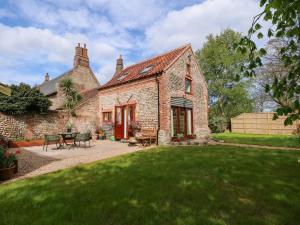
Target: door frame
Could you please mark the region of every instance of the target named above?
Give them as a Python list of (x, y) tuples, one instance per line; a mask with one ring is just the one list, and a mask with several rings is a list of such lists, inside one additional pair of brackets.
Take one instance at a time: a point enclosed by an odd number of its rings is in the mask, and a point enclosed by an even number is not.
[[(124, 139), (126, 136), (126, 139), (129, 139), (129, 135), (130, 125), (128, 122), (128, 119), (129, 107), (133, 107), (133, 116), (132, 121), (136, 121), (136, 103), (131, 103), (127, 104), (117, 105), (115, 107), (115, 127), (114, 125), (115, 133), (115, 139), (117, 140)], [(117, 127), (117, 108), (120, 108), (121, 112), (121, 123), (120, 127)], [(119, 133), (117, 136), (117, 131), (120, 132), (120, 136)]]
[[(194, 125), (193, 112), (193, 108), (182, 107), (176, 106), (171, 106), (171, 115), (173, 118), (173, 110), (174, 110), (178, 111), (176, 113), (177, 127), (176, 127), (179, 132), (181, 127), (180, 124), (180, 115), (181, 111), (184, 111), (184, 140), (191, 139), (195, 138), (194, 131)], [(193, 134), (189, 135), (187, 133), (187, 110), (191, 110), (191, 133)], [(178, 140), (178, 138), (174, 136), (173, 135), (172, 140)], [(173, 127), (171, 129), (175, 128), (174, 127), (174, 122), (170, 125)], [(175, 117), (172, 120), (174, 121)], [(172, 132), (173, 134), (173, 131)]]

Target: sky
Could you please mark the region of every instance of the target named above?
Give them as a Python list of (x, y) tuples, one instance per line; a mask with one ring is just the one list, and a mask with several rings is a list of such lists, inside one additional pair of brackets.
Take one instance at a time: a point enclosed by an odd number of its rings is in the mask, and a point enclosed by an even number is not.
[(87, 44), (91, 68), (102, 85), (113, 76), (115, 69), (115, 63), (118, 56), (122, 54), (126, 66), (191, 42), (194, 52), (201, 47), (209, 34), (217, 34), (226, 28), (230, 28), (245, 34), (251, 24), (253, 17), (261, 11), (258, 0), (133, 0), (23, 0), (0, 0), (0, 82), (10, 84), (16, 84), (23, 82), (33, 85), (43, 83), (45, 72), (49, 73), (51, 79), (63, 73), (72, 68), (75, 48), (78, 42)]

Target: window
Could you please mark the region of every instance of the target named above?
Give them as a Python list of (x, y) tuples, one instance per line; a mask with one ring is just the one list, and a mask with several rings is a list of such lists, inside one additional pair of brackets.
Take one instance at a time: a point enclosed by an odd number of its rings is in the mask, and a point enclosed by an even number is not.
[(171, 109), (171, 134), (173, 138), (175, 138), (179, 135), (177, 134), (183, 134), (185, 138), (192, 138), (193, 134), (193, 110), (190, 108), (177, 107), (173, 106)]
[(192, 80), (188, 78), (186, 78), (185, 81), (185, 93), (190, 94), (191, 94), (191, 91), (192, 87), (191, 89), (192, 81)]
[(116, 79), (119, 81), (123, 80), (128, 74), (129, 73), (125, 73), (121, 75)]
[(103, 112), (103, 122), (111, 122), (112, 117), (112, 113), (110, 112)]
[(153, 65), (151, 65), (146, 67), (140, 71), (140, 74), (144, 74), (148, 72), (152, 69)]

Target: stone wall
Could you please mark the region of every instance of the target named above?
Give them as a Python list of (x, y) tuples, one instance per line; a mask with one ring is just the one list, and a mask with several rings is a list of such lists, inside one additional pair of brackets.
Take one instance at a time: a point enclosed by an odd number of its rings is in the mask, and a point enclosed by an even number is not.
[(67, 113), (63, 111), (50, 111), (46, 114), (31, 114), (18, 116), (6, 115), (0, 112), (0, 135), (10, 139), (36, 139), (43, 138), (43, 134), (57, 134), (65, 131), (67, 122), (71, 122), (75, 131), (83, 132), (90, 131), (94, 133), (96, 125), (99, 125), (99, 117), (98, 111), (99, 107), (98, 94), (93, 97), (87, 100), (80, 105), (78, 107), (76, 111), (76, 117), (69, 117)]
[(43, 137), (43, 134), (56, 134), (64, 130), (67, 122), (67, 118), (65, 113), (51, 112), (44, 114), (33, 114), (18, 116), (6, 115), (0, 112), (0, 134), (7, 138), (12, 139), (38, 139)]
[(100, 96), (99, 100), (100, 104), (99, 106), (100, 110), (100, 122), (101, 126), (107, 126), (103, 121), (102, 112), (112, 112), (112, 119), (114, 123), (115, 106), (120, 105), (132, 104), (136, 104), (136, 110), (135, 119), (140, 122), (141, 126), (145, 128), (150, 128), (157, 129), (157, 88), (155, 78), (150, 78), (152, 79), (143, 80), (137, 83), (126, 84), (105, 90), (105, 89), (100, 91)]
[(73, 81), (76, 88), (79, 92), (82, 92), (93, 89), (100, 86), (98, 85), (100, 85), (98, 81), (90, 68), (82, 66), (76, 66), (71, 70), (64, 76), (59, 79), (56, 84), (56, 93), (49, 96), (49, 100), (50, 99), (52, 103), (51, 110), (54, 110), (62, 108), (65, 99), (63, 94), (59, 87), (59, 84), (62, 79), (71, 78)]

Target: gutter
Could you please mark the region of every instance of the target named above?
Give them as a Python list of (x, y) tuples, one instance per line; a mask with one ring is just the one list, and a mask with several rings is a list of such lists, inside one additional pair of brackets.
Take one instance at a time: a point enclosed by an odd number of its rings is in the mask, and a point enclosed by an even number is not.
[(157, 134), (156, 134), (157, 136), (156, 141), (156, 145), (158, 145), (158, 141), (160, 126), (160, 88), (159, 83), (160, 85), (158, 78), (160, 74), (158, 72), (156, 75), (157, 92), (158, 100), (157, 99), (158, 108), (157, 106), (158, 110), (158, 117), (157, 115), (158, 123)]

